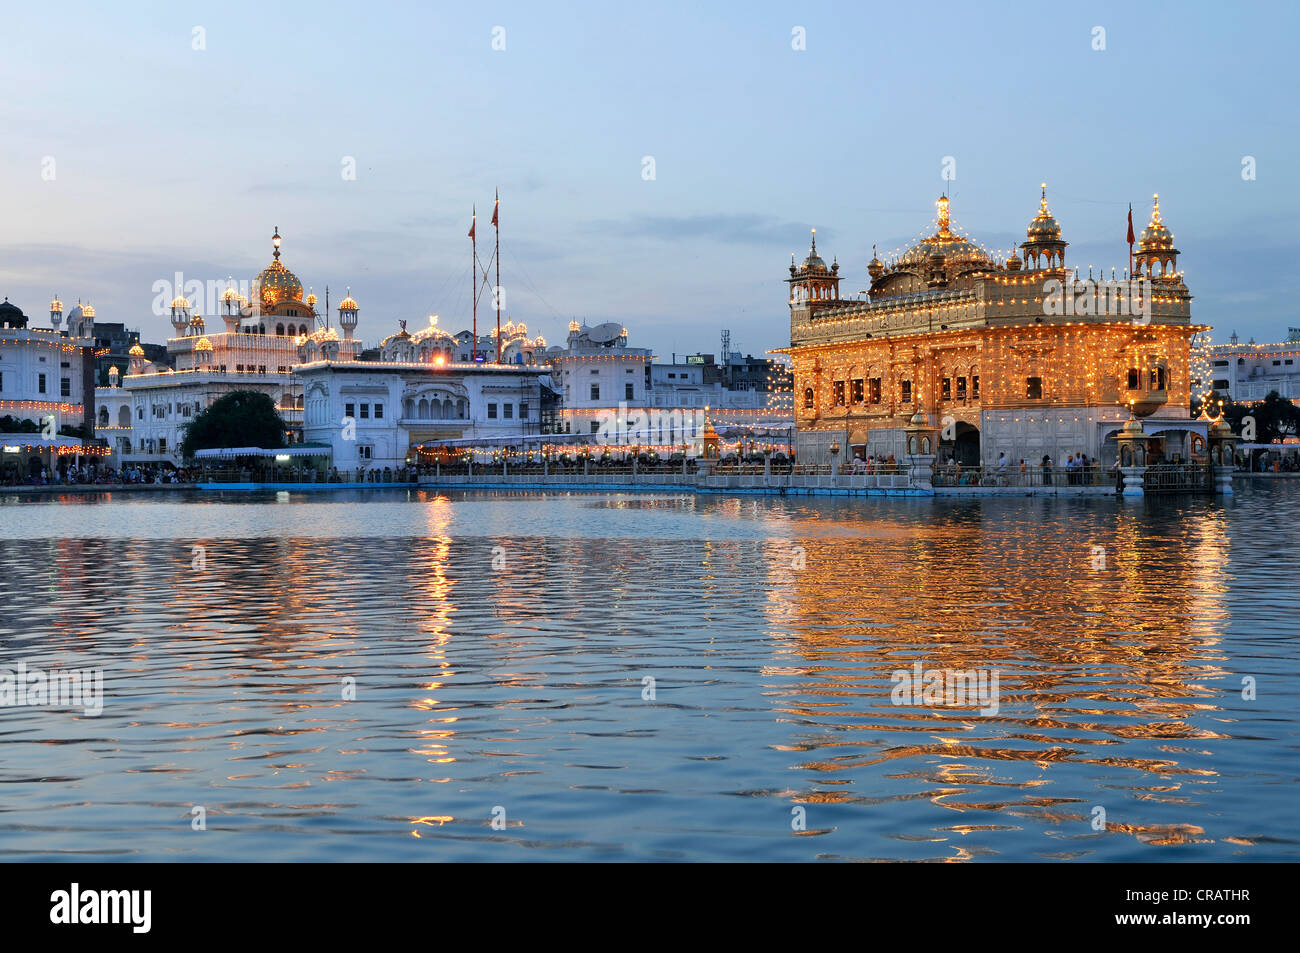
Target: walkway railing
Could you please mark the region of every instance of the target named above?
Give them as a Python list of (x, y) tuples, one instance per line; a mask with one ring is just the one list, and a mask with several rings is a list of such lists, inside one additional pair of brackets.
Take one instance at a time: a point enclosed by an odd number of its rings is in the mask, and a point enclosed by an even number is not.
[(1025, 464), (1023, 470), (1019, 463), (1005, 466), (935, 466), (931, 485), (938, 487), (982, 486), (987, 487), (1085, 486), (1115, 485), (1116, 479), (1114, 467), (1107, 469), (1095, 464), (1074, 468)]
[(1143, 476), (1143, 489), (1145, 493), (1202, 492), (1211, 492), (1213, 488), (1213, 479), (1209, 467), (1203, 464), (1158, 464), (1147, 467)]
[(361, 483), (374, 484), (409, 484), (416, 481), (415, 468), (383, 469), (356, 469), (321, 471), (307, 467), (268, 467), (246, 468), (226, 467), (222, 468), (203, 468), (198, 477), (199, 483), (262, 483), (297, 484)]

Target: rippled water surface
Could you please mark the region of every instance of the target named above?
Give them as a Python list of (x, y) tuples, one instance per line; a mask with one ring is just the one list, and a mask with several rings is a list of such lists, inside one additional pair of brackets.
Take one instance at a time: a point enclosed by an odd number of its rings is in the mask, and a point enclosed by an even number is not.
[[(1240, 486), (1236, 498), (839, 500), (677, 495), (360, 493), (108, 495), (0, 499), (0, 669), (103, 669), (103, 713), (28, 705), (0, 708), (0, 855), (10, 859), (497, 860), (719, 859), (1074, 860), (1296, 859), (1298, 483)], [(893, 671), (997, 671), (997, 713), (943, 703), (893, 704)]]

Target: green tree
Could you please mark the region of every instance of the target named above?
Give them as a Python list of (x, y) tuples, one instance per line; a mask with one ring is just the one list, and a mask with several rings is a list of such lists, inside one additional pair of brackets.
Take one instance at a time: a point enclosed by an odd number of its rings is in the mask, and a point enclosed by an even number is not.
[(264, 393), (253, 391), (236, 391), (221, 397), (199, 413), (186, 427), (182, 447), (183, 456), (190, 459), (197, 450), (218, 448), (253, 447), (272, 449), (284, 446), (285, 423), (278, 413), (271, 398)]
[(1300, 410), (1289, 400), (1282, 398), (1276, 390), (1268, 394), (1264, 400), (1251, 405), (1249, 413), (1255, 417), (1256, 425), (1256, 442), (1269, 443), (1300, 433)]

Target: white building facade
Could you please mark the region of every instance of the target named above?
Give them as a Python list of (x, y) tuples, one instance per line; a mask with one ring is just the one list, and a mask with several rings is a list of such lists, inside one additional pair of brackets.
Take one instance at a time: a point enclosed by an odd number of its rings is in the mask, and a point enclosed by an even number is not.
[(1244, 345), (1237, 343), (1235, 333), (1231, 344), (1211, 345), (1207, 350), (1211, 376), (1211, 386), (1220, 393), (1229, 395), (1235, 402), (1255, 402), (1263, 400), (1270, 393), (1275, 391), (1283, 398), (1300, 404), (1300, 328), (1291, 328), (1286, 343), (1257, 345), (1252, 341)]
[(100, 409), (95, 421), (96, 434), (108, 440), (118, 464), (163, 462), (180, 465), (185, 429), (195, 416), (222, 396), (242, 389), (268, 394), (286, 424), (286, 442), (301, 441), (303, 414), (302, 381), (291, 372), (297, 362), (327, 357), (349, 359), (359, 355), (363, 345), (355, 337), (359, 307), (350, 294), (337, 305), (337, 324), (316, 309), (317, 299), (313, 293), (304, 294), (300, 280), (280, 262), (278, 229), (273, 237), (273, 262), (253, 280), (251, 300), (238, 293), (232, 284), (221, 296), (220, 319), (225, 329), (212, 332), (187, 299), (178, 295), (170, 304), (170, 320), (176, 334), (166, 342), (171, 366), (149, 364), (139, 346), (132, 347), (130, 368), (120, 380), (110, 372), (109, 386), (96, 391)]
[(547, 368), (538, 365), (446, 362), (440, 363), (398, 360), (316, 360), (294, 367), (305, 394), (303, 435), (305, 443), (330, 447), (333, 465), (341, 470), (399, 468), (414, 461), (412, 448), (422, 445), (455, 445), (462, 441), (492, 441), (506, 443), (512, 438), (539, 434), (541, 383)]

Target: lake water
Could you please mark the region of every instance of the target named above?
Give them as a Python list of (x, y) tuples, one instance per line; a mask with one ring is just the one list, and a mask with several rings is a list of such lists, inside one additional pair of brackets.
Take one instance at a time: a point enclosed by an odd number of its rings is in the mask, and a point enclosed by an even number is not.
[[(1296, 814), (1298, 482), (1239, 486), (1236, 498), (797, 499), (659, 494), (340, 492), (328, 494), (114, 494), (0, 499), (0, 669), (103, 669), (103, 713), (31, 705), (0, 708), (0, 850), (7, 859), (292, 860), (1297, 860)], [(997, 713), (941, 698), (896, 705), (893, 672), (997, 672)]]

